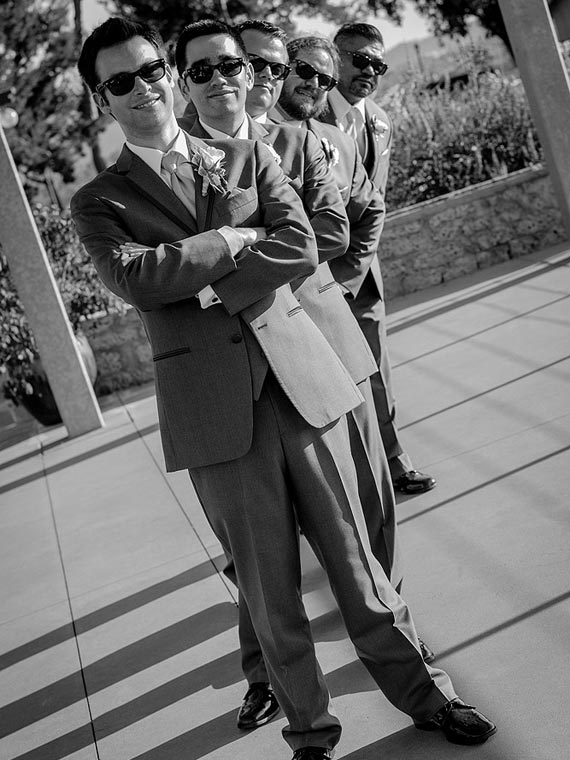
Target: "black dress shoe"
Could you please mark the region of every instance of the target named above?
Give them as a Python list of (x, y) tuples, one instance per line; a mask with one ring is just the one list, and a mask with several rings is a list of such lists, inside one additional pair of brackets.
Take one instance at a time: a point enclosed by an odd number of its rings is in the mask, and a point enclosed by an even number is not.
[(436, 485), (436, 480), (432, 477), (414, 470), (410, 470), (397, 478), (393, 481), (393, 489), (409, 495), (413, 495), (423, 493), (433, 489)]
[(423, 640), (418, 639), (420, 647), (421, 654), (423, 659), (425, 663), (429, 664), (435, 660), (435, 655), (433, 651), (427, 646)]
[(251, 685), (246, 693), (242, 704), (238, 714), (237, 725), (239, 729), (249, 730), (257, 728), (267, 723), (280, 711), (280, 707), (272, 690), (268, 684), (261, 682), (256, 682)]
[(292, 760), (330, 760), (333, 756), (333, 751), (318, 747), (305, 747), (299, 749), (294, 752)]
[(429, 721), (422, 723), (415, 723), (415, 727), (421, 730), (432, 731), (441, 730), (450, 742), (463, 745), (474, 745), (483, 743), (492, 735), (496, 733), (496, 726), (487, 718), (473, 707), (465, 704), (459, 699), (454, 699), (443, 706)]

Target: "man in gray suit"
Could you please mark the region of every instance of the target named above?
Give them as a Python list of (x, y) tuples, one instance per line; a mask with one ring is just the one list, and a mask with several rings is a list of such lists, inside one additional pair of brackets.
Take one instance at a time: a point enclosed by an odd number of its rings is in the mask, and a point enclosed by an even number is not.
[[(318, 261), (314, 236), (299, 199), (265, 145), (246, 140), (203, 141), (180, 130), (173, 111), (174, 80), (159, 37), (147, 25), (111, 18), (90, 34), (83, 47), (78, 66), (100, 109), (116, 119), (128, 140), (117, 162), (77, 192), (72, 201), (72, 213), (82, 241), (107, 286), (137, 308), (150, 340), (154, 360), (160, 427), (167, 470), (187, 468), (216, 536), (235, 560), (237, 579), (259, 637), (275, 691), (289, 721), (283, 732), (296, 760), (329, 759), (341, 733), (318, 662), (300, 593), (298, 529), (300, 525), (325, 565), (352, 639), (367, 667), (388, 697), (425, 729), (438, 729), (479, 744), (496, 728), (473, 709), (459, 704), (447, 674), (424, 665), (406, 604), (384, 581), (383, 570), (370, 551), (349, 446), (346, 413), (363, 400), (339, 359), (292, 294), (289, 281), (312, 274)], [(233, 107), (253, 73), (238, 39), (227, 32), (193, 39), (186, 76), (192, 83), (192, 97), (207, 97), (214, 112), (223, 103)]]
[[(354, 138), (369, 178), (385, 197), (393, 130), (389, 115), (371, 98), (378, 86), (379, 80), (388, 67), (384, 60), (384, 42), (381, 34), (374, 26), (364, 23), (344, 24), (333, 38), (340, 55), (338, 61), (338, 85), (327, 93), (327, 107), (320, 110), (318, 118), (326, 123), (335, 125)], [(401, 442), (396, 421), (396, 406), (392, 383), (392, 373), (387, 343), (384, 289), (379, 259), (375, 257), (367, 270), (363, 269), (359, 289), (350, 304), (376, 358), (379, 370), (372, 380), (372, 390), (382, 436), (395, 489), (410, 495), (422, 493), (436, 486), (433, 476), (416, 471)]]

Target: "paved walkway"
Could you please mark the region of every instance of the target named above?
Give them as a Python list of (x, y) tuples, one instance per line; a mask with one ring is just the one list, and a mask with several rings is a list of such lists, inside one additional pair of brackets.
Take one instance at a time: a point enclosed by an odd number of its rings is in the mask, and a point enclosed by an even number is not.
[[(440, 485), (427, 495), (400, 500), (398, 509), (407, 568), (404, 590), (423, 638), (439, 653), (438, 663), (451, 673), (460, 694), (497, 720), (500, 733), (479, 749), (450, 746), (441, 735), (415, 731), (408, 718), (386, 702), (355, 657), (322, 574), (309, 550), (304, 546), (305, 594), (322, 665), (345, 729), (336, 757), (348, 760), (557, 760), (568, 757), (570, 578), (570, 250), (558, 250), (527, 258), (392, 303), (390, 340), (402, 434), (417, 467), (435, 475)], [(105, 399), (105, 429), (70, 441), (60, 426), (0, 450), (0, 759), (5, 760), (291, 760), (281, 736), (282, 718), (253, 733), (239, 733), (234, 719), (245, 688), (239, 669), (234, 594), (218, 571), (221, 555), (184, 473), (163, 474), (152, 387)]]

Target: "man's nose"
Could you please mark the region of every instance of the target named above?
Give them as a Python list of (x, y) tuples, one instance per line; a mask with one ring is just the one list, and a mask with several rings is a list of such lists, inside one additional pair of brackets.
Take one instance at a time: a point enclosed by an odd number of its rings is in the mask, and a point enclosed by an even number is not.
[(134, 90), (138, 92), (147, 92), (150, 88), (150, 83), (146, 81), (139, 75), (135, 77), (134, 84)]

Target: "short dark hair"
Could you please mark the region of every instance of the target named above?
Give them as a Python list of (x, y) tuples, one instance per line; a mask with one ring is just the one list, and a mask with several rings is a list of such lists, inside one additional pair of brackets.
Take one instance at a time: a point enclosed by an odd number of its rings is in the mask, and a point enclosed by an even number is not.
[(334, 37), (335, 44), (338, 44), (339, 39), (347, 39), (345, 38), (360, 36), (372, 42), (379, 42), (384, 48), (384, 42), (382, 34), (374, 25), (361, 22), (359, 23), (345, 23), (339, 28)]
[(186, 49), (187, 45), (191, 40), (202, 36), (220, 34), (224, 34), (234, 39), (244, 59), (248, 60), (247, 52), (245, 46), (237, 28), (224, 22), (212, 19), (206, 19), (191, 23), (184, 27), (176, 43), (175, 58), (176, 65), (179, 75), (181, 76), (186, 67)]
[(156, 49), (160, 57), (165, 57), (164, 43), (159, 33), (148, 24), (118, 17), (114, 17), (107, 20), (96, 28), (87, 38), (82, 47), (78, 62), (78, 69), (81, 76), (93, 93), (100, 82), (96, 71), (96, 59), (100, 51), (127, 41), (135, 37), (142, 37)]
[(332, 60), (333, 64), (333, 75), (337, 80), (339, 71), (340, 61), (338, 51), (335, 44), (325, 38), (317, 36), (307, 36), (291, 40), (287, 45), (287, 49), (289, 56), (291, 62), (299, 57), (299, 53), (305, 49), (321, 49), (328, 53)]
[(287, 34), (283, 29), (267, 21), (258, 19), (248, 19), (236, 25), (236, 28), (240, 34), (248, 30), (257, 31), (268, 36), (279, 40), (285, 44), (287, 43)]

